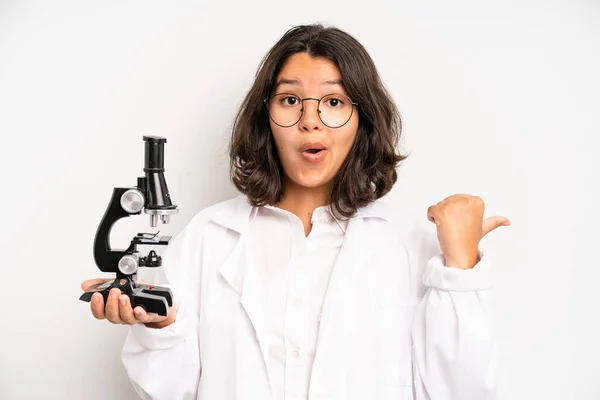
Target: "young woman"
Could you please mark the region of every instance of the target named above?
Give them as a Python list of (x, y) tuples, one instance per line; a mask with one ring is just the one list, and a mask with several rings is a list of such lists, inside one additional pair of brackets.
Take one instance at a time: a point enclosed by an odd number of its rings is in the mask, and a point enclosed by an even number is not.
[[(145, 398), (223, 400), (261, 399), (353, 399), (481, 400), (497, 398), (495, 360), (496, 354), (491, 317), (490, 264), (478, 247), (484, 234), (510, 221), (502, 217), (483, 219), (484, 203), (478, 196), (455, 194), (413, 217), (384, 205), (379, 199), (390, 191), (397, 178), (396, 167), (407, 156), (396, 152), (402, 124), (397, 109), (382, 84), (372, 60), (361, 44), (342, 30), (309, 24), (290, 29), (267, 54), (234, 123), (230, 151), (232, 180), (242, 195), (200, 211), (170, 245), (163, 257), (164, 278), (175, 294), (175, 305), (166, 318), (147, 314), (139, 307), (132, 311), (128, 298), (114, 289), (106, 305), (97, 293), (90, 303), (94, 317), (132, 326), (122, 352), (125, 368), (138, 393)], [(98, 280), (89, 280), (82, 284), (84, 291)]]

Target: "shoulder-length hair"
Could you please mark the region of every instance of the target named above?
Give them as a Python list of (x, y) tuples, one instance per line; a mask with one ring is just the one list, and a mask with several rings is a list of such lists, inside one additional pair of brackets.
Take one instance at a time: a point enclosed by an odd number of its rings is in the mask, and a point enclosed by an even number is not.
[(397, 149), (402, 127), (399, 111), (382, 82), (372, 59), (364, 47), (352, 36), (337, 28), (315, 24), (295, 27), (286, 32), (264, 57), (259, 66), (252, 86), (241, 105), (234, 122), (229, 150), (230, 160), (230, 177), (237, 189), (244, 194), (253, 206), (277, 203), (281, 199), (284, 189), (284, 174), (275, 145), (269, 122), (268, 110), (264, 100), (271, 93), (278, 75), (285, 61), (294, 54), (303, 52), (313, 57), (323, 57), (333, 62), (340, 71), (343, 85), (351, 99), (359, 104), (359, 123), (356, 138), (349, 153), (332, 182), (330, 201), (333, 212), (342, 217), (349, 218), (360, 208), (388, 193), (397, 179), (396, 166), (409, 155), (398, 154)]

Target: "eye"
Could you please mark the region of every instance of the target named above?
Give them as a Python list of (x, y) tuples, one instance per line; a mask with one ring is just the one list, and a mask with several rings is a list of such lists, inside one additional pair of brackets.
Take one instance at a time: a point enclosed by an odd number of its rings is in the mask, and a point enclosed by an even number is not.
[(281, 103), (286, 106), (292, 106), (297, 105), (300, 101), (297, 97), (289, 95), (285, 96), (282, 96), (282, 98), (280, 100)]
[(342, 99), (334, 97), (330, 97), (325, 100), (326, 105), (327, 105), (330, 107), (335, 108), (340, 107), (344, 105), (344, 101)]

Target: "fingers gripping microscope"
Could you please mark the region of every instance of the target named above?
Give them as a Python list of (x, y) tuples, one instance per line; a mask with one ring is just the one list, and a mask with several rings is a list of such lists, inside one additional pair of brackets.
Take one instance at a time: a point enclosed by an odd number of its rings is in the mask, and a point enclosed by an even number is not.
[(150, 313), (166, 316), (172, 303), (172, 294), (169, 288), (136, 282), (138, 267), (161, 267), (162, 259), (153, 249), (145, 256), (138, 249), (139, 245), (167, 246), (172, 236), (159, 236), (159, 234), (139, 233), (132, 239), (128, 248), (124, 250), (113, 250), (110, 245), (109, 237), (113, 224), (122, 218), (141, 214), (142, 210), (150, 216), (150, 226), (157, 227), (159, 220), (164, 224), (169, 224), (170, 216), (179, 212), (176, 205), (172, 204), (164, 176), (164, 150), (165, 138), (153, 136), (144, 136), (145, 148), (145, 176), (138, 178), (136, 187), (115, 187), (109, 204), (97, 230), (94, 242), (94, 259), (100, 271), (116, 273), (116, 279), (93, 286), (80, 296), (80, 300), (90, 302), (93, 294), (100, 291), (106, 304), (111, 288), (117, 288), (129, 297), (132, 308), (140, 306)]

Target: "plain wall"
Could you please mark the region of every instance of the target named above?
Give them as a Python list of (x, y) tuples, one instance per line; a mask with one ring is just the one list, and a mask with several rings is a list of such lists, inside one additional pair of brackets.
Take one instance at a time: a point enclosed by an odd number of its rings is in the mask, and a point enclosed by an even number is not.
[[(0, 399), (129, 399), (136, 398), (120, 362), (121, 345), (128, 328), (93, 319), (88, 304), (78, 300), (82, 280), (106, 276), (95, 267), (92, 255), (93, 237), (115, 186), (130, 187), (143, 172), (143, 135), (166, 136), (165, 173), (172, 198), (181, 210), (160, 233), (176, 235), (197, 211), (237, 194), (228, 179), (227, 144), (234, 115), (250, 85), (261, 58), (286, 30), (300, 23), (321, 22), (345, 29), (365, 44), (404, 117), (403, 146), (413, 154), (399, 170), (399, 181), (385, 200), (425, 218), (427, 207), (456, 192), (480, 195), (486, 202), (486, 216), (505, 215), (514, 225), (496, 230), (482, 240), (482, 247), (494, 259), (502, 398), (514, 400), (600, 399), (598, 282), (599, 278), (599, 164), (597, 158), (600, 100), (600, 4), (596, 1), (529, 1), (325, 2), (308, 0), (296, 2), (178, 2), (0, 1), (0, 166), (2, 306), (0, 340)], [(111, 243), (123, 249), (135, 233), (150, 230), (147, 215), (122, 220), (113, 228)]]

